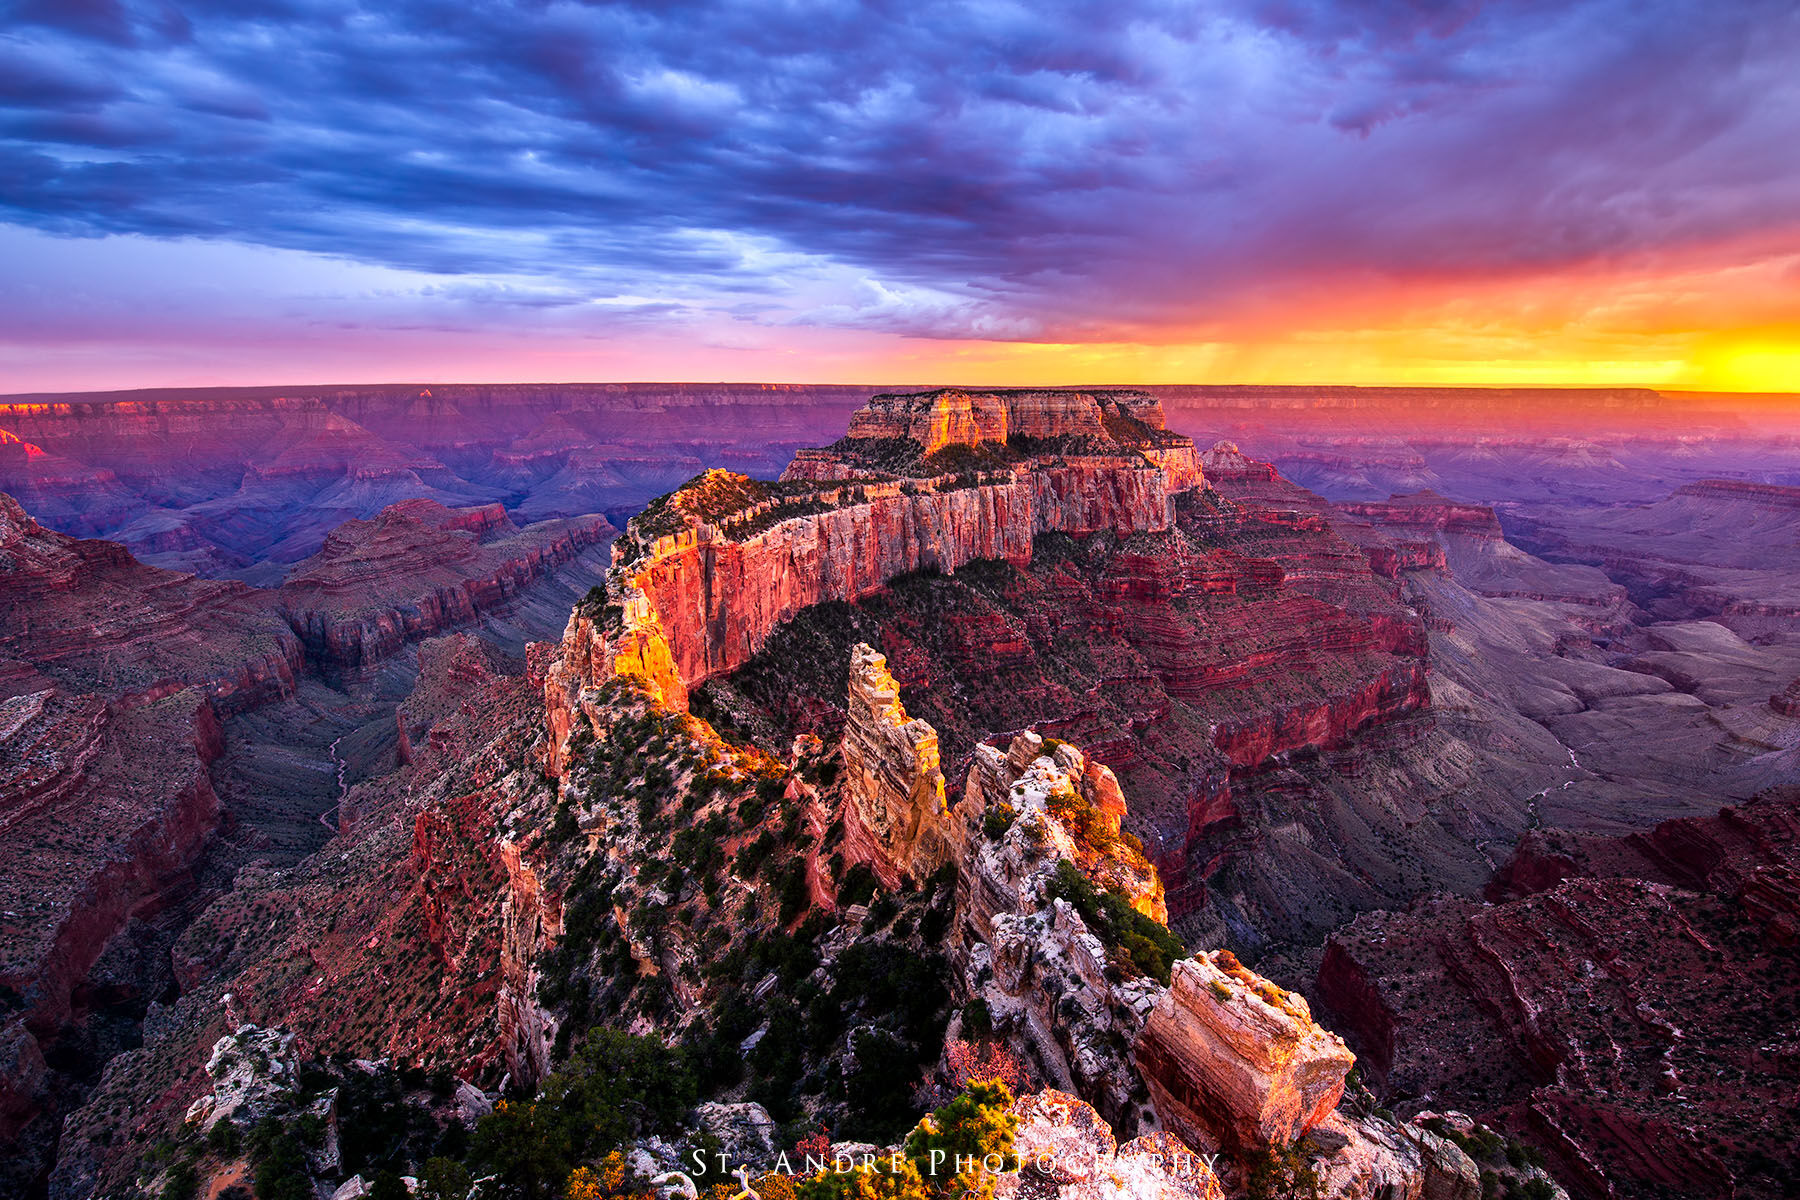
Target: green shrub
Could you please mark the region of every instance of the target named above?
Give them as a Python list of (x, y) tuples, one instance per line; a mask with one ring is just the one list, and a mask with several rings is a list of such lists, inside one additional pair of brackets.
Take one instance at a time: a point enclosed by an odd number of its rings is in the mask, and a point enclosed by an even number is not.
[(419, 1188), (416, 1194), (417, 1200), (466, 1200), (472, 1187), (472, 1179), (467, 1169), (453, 1158), (439, 1156), (426, 1160), (418, 1176)]
[(1187, 955), (1186, 947), (1177, 936), (1160, 923), (1135, 910), (1123, 895), (1113, 890), (1102, 891), (1086, 879), (1072, 862), (1065, 859), (1059, 862), (1049, 890), (1052, 896), (1066, 901), (1076, 908), (1090, 928), (1108, 948), (1121, 950), (1138, 971), (1165, 984), (1169, 982), (1173, 962)]
[(274, 1117), (263, 1119), (252, 1133), (250, 1143), (250, 1157), (255, 1166), (255, 1192), (258, 1200), (312, 1200), (312, 1186), (306, 1166), (304, 1149), (292, 1130), (285, 1128)]
[(873, 897), (878, 886), (878, 880), (872, 868), (867, 863), (857, 863), (849, 868), (837, 888), (837, 896), (840, 907), (850, 907), (867, 903)]
[(512, 1200), (550, 1200), (559, 1194), (569, 1171), (580, 1161), (595, 1159), (633, 1138), (672, 1131), (697, 1097), (696, 1082), (685, 1053), (653, 1037), (638, 1037), (614, 1030), (596, 1030), (564, 1066), (546, 1080), (535, 1102), (501, 1102), (477, 1127), (470, 1154), (480, 1173), (494, 1175), (497, 1194)]
[(1245, 1200), (1322, 1200), (1322, 1179), (1297, 1146), (1291, 1144), (1283, 1147), (1272, 1147), (1245, 1155)]
[(1016, 811), (1012, 805), (1003, 801), (986, 811), (983, 818), (983, 833), (990, 840), (999, 840), (1011, 826), (1016, 816)]
[(575, 1135), (572, 1121), (550, 1105), (502, 1100), (479, 1122), (470, 1150), (480, 1173), (493, 1175), (496, 1194), (509, 1200), (550, 1200), (557, 1196), (576, 1158)]
[(982, 997), (977, 997), (967, 1002), (962, 1011), (962, 1030), (965, 1037), (972, 1040), (986, 1040), (993, 1035), (992, 1013), (987, 1003)]
[(797, 859), (784, 870), (778, 891), (780, 902), (779, 921), (784, 926), (792, 922), (810, 903), (811, 893), (806, 876), (806, 863), (804, 859)]
[(1017, 1171), (1019, 1161), (1012, 1149), (1018, 1121), (1008, 1110), (1014, 1098), (1004, 1084), (992, 1081), (972, 1083), (967, 1091), (930, 1115), (906, 1138), (905, 1152), (925, 1177), (928, 1186), (942, 1196), (991, 1196), (996, 1179), (983, 1168), (955, 1174), (954, 1166), (960, 1158), (979, 1163), (993, 1156), (1002, 1174)]
[(165, 1175), (164, 1182), (159, 1194), (161, 1200), (192, 1200), (198, 1187), (198, 1173), (193, 1163), (183, 1160), (172, 1166)]
[(409, 1200), (410, 1193), (400, 1176), (392, 1171), (381, 1171), (376, 1174), (369, 1193), (369, 1200)]
[(209, 1151), (222, 1160), (229, 1160), (238, 1157), (242, 1150), (242, 1139), (236, 1125), (229, 1119), (217, 1121), (207, 1133), (206, 1144)]

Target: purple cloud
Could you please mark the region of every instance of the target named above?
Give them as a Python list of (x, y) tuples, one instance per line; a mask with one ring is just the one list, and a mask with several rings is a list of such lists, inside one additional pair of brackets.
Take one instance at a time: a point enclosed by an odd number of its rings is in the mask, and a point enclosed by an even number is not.
[(641, 296), (647, 313), (709, 304), (742, 320), (860, 327), (933, 336), (1075, 339), (1222, 319), (1251, 297), (1361, 274), (1399, 280), (1541, 270), (1793, 233), (1800, 202), (1800, 13), (1786, 0), (1484, 4), (1245, 0), (1241, 3), (575, 3), (570, 0), (413, 0), (370, 8), (332, 0), (31, 2), (13, 7), (0, 38), (0, 221), (66, 235), (188, 236), (319, 253), (397, 271), (546, 282), (560, 304)]

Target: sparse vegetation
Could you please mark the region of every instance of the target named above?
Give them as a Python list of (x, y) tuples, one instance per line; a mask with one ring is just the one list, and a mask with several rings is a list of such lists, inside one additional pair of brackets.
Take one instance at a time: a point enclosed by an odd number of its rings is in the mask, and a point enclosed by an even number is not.
[(1007, 1111), (1013, 1096), (1002, 1084), (982, 1082), (926, 1117), (905, 1141), (904, 1158), (898, 1168), (885, 1157), (852, 1173), (827, 1171), (795, 1183), (795, 1194), (802, 1200), (938, 1200), (955, 1196), (961, 1200), (991, 1200), (1000, 1175), (1017, 1170), (1018, 1161), (1012, 1147), (1018, 1121)]
[(1091, 929), (1109, 949), (1120, 952), (1113, 961), (1166, 984), (1170, 981), (1172, 964), (1187, 955), (1186, 946), (1167, 927), (1135, 910), (1121, 893), (1096, 887), (1067, 859), (1058, 863), (1050, 894), (1073, 905)]
[(1322, 1178), (1296, 1143), (1283, 1146), (1272, 1146), (1245, 1156), (1244, 1193), (1246, 1200), (1322, 1200)]
[(990, 840), (999, 840), (1011, 826), (1016, 817), (1016, 810), (1008, 803), (1002, 801), (987, 810), (983, 816), (983, 834)]

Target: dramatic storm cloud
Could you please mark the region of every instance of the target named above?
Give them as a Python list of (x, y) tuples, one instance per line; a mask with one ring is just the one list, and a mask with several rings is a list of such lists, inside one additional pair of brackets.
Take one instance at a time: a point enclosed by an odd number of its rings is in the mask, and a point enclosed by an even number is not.
[(1790, 328), (1800, 231), (1800, 15), (1791, 0), (1740, 3), (1241, 0), (1237, 3), (850, 3), (601, 4), (419, 0), (367, 6), (342, 0), (24, 0), (0, 24), (0, 223), (10, 370), (121, 345), (191, 344), (264, 345), (274, 374), (315, 329), (482, 338), (489, 354), (511, 336), (540, 350), (591, 341), (667, 347), (663, 374), (682, 374), (679, 346), (836, 353), (839, 367), (904, 361), (885, 347), (928, 339), (955, 363), (955, 343), (1225, 345), (1311, 332), (1377, 341), (1429, 326), (1450, 357), (1495, 358), (1495, 345), (1580, 326), (1635, 362), (1655, 361), (1668, 335)]

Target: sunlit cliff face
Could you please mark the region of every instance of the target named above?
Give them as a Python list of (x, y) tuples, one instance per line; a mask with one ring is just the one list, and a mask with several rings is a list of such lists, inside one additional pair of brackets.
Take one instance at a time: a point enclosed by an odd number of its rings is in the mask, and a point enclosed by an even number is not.
[(819, 0), (686, 5), (495, 2), (446, 10), (415, 0), (350, 14), (332, 0), (295, 0), (279, 9), (102, 0), (16, 6), (0, 49), (0, 390), (357, 379), (659, 378), (997, 382), (1162, 381), (1611, 384), (1789, 389), (1800, 344), (1800, 11), (1785, 0), (1403, 5), (1315, 0), (1040, 5), (925, 1), (892, 8)]

